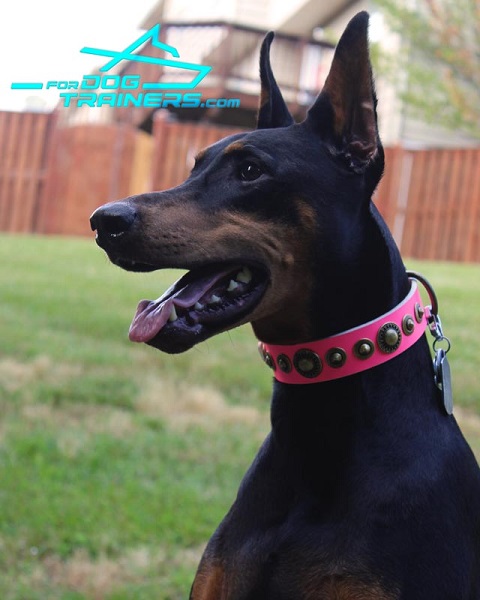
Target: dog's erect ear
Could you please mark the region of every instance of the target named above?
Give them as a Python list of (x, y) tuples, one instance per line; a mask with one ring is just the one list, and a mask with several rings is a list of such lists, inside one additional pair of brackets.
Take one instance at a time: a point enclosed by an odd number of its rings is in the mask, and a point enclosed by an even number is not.
[(257, 129), (284, 127), (291, 125), (294, 121), (281, 94), (273, 74), (270, 63), (270, 47), (274, 36), (274, 32), (269, 32), (266, 36), (262, 44), (260, 56), (260, 68), (261, 90), (260, 103), (257, 120)]
[(376, 113), (376, 99), (369, 56), (368, 39), (368, 26), (369, 16), (367, 12), (360, 12), (348, 24), (336, 48), (330, 71), (322, 91), (309, 111), (306, 122), (322, 135), (336, 153), (343, 154), (347, 159), (351, 168), (359, 172), (363, 171), (377, 153), (380, 143), (378, 136)]

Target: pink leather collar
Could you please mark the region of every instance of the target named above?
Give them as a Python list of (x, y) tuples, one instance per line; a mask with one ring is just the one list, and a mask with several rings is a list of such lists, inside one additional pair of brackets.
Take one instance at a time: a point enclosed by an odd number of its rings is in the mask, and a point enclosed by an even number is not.
[(386, 362), (405, 351), (418, 341), (427, 328), (427, 321), (430, 316), (430, 307), (424, 307), (416, 282), (412, 279), (410, 292), (403, 301), (389, 312), (367, 323), (333, 336), (316, 341), (293, 345), (276, 345), (259, 342), (259, 351), (266, 364), (273, 369), (275, 378), (280, 382), (292, 384), (304, 384), (324, 382), (348, 376), (373, 368)]

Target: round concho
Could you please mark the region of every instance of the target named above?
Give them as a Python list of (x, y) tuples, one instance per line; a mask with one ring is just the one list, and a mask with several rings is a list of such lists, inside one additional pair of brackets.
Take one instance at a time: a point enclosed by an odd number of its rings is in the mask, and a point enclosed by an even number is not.
[(269, 352), (266, 349), (263, 343), (259, 343), (258, 346), (258, 350), (261, 357), (261, 358), (266, 365), (273, 370), (275, 370), (276, 366), (273, 358)]
[(280, 370), (285, 373), (290, 373), (292, 369), (292, 365), (291, 361), (288, 356), (284, 354), (280, 354), (277, 358), (277, 363)]
[(378, 345), (381, 351), (385, 353), (392, 353), (396, 351), (400, 345), (402, 337), (402, 333), (399, 327), (393, 322), (390, 322), (383, 325), (379, 330), (377, 335), (377, 339)]
[(276, 369), (275, 361), (269, 352), (265, 351), (264, 354), (264, 361), (266, 365), (270, 368), (275, 371)]
[(306, 349), (302, 349), (295, 353), (293, 360), (295, 368), (299, 374), (307, 378), (315, 378), (321, 373), (323, 366), (319, 356), (313, 351)]

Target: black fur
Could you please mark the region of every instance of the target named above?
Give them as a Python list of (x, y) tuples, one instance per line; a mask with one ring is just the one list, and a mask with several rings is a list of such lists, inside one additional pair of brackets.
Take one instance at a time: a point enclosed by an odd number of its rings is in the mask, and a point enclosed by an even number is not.
[[(453, 417), (446, 416), (440, 405), (428, 343), (424, 335), (410, 350), (371, 370), (330, 382), (300, 386), (274, 383), (271, 411), (272, 430), (240, 486), (236, 501), (207, 546), (190, 597), (194, 600), (480, 600), (480, 475), (478, 466)], [(108, 234), (107, 223), (118, 205), (107, 205), (93, 216), (92, 224), (113, 261), (124, 266), (127, 258), (159, 267), (176, 266), (195, 268), (200, 260), (220, 261), (221, 253), (205, 243), (201, 231), (192, 229), (190, 252), (166, 254), (158, 239), (168, 227), (161, 216), (187, 205), (221, 223), (223, 216), (246, 218), (261, 231), (298, 231), (296, 243), (306, 250), (296, 261), (299, 278), (303, 274), (312, 285), (288, 300), (283, 309), (300, 328), (308, 323), (308, 334), (297, 340), (295, 331), (274, 314), (252, 318), (255, 333), (265, 341), (292, 343), (322, 338), (366, 322), (392, 308), (404, 298), (410, 286), (398, 249), (370, 198), (383, 172), (383, 151), (377, 130), (375, 94), (368, 55), (367, 31), (368, 15), (361, 12), (349, 25), (338, 46), (327, 82), (304, 122), (294, 125), (271, 71), (269, 57), (272, 34), (267, 35), (261, 54), (262, 101), (256, 131), (223, 140), (207, 150), (186, 182), (173, 190), (131, 198), (121, 203), (129, 221), (122, 236)], [(236, 230), (238, 237), (230, 239), (227, 258), (237, 263), (254, 259), (270, 273), (275, 273), (265, 257), (263, 235)], [(266, 252), (273, 262), (277, 252), (291, 250), (272, 236)], [(241, 180), (247, 162), (262, 174), (253, 181)], [(167, 351), (184, 350), (171, 341)], [(304, 224), (310, 215), (314, 222), (310, 228)], [(273, 274), (270, 286), (279, 285)]]

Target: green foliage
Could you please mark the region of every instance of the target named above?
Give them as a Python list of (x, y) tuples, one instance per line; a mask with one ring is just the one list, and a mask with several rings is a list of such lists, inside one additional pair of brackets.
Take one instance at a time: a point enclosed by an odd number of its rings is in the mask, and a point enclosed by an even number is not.
[(381, 44), (375, 44), (374, 57), (376, 70), (388, 78), (396, 87), (401, 97), (411, 109), (414, 115), (428, 122), (436, 123), (452, 129), (460, 129), (472, 136), (480, 137), (480, 6), (477, 0), (420, 0), (414, 4), (406, 0), (375, 0), (375, 6), (384, 16), (387, 26), (401, 38), (401, 47), (391, 52), (382, 49)]

